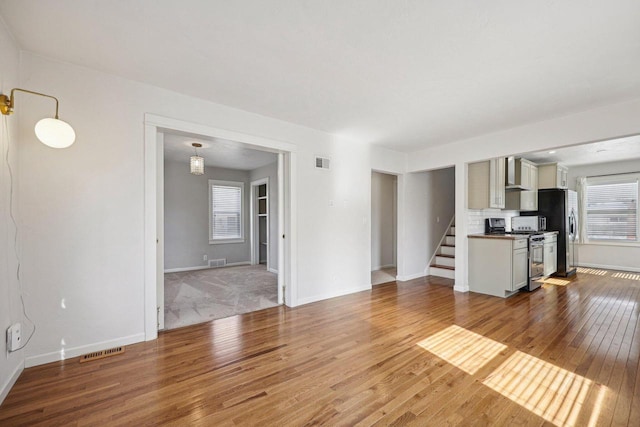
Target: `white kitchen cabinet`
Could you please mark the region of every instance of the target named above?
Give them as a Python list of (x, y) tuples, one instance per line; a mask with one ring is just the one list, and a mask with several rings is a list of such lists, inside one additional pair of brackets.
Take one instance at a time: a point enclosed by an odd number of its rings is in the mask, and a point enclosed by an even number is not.
[(553, 189), (555, 188), (564, 189), (568, 188), (568, 169), (567, 167), (557, 163), (546, 164), (538, 165), (538, 189)]
[(544, 268), (543, 273), (544, 277), (549, 276), (557, 271), (557, 235), (554, 235), (550, 238), (546, 238), (544, 245)]
[(528, 283), (528, 238), (488, 237), (483, 236), (475, 237), (469, 236), (469, 283), (470, 291), (501, 297), (507, 297), (512, 295)]
[(535, 178), (533, 175), (534, 174), (533, 170), (537, 166), (532, 162), (523, 158), (518, 158), (508, 157), (505, 162), (506, 166), (509, 171), (509, 176), (506, 183), (507, 187), (505, 188), (508, 190), (512, 189), (521, 190), (534, 190), (537, 186), (537, 169)]
[(503, 158), (497, 158), (486, 161), (469, 164), (468, 171), (468, 209), (481, 209), (494, 208), (503, 209), (505, 206), (505, 163)]
[(515, 291), (527, 285), (528, 277), (528, 247), (518, 249), (514, 249), (512, 259), (512, 277), (511, 286), (509, 290)]

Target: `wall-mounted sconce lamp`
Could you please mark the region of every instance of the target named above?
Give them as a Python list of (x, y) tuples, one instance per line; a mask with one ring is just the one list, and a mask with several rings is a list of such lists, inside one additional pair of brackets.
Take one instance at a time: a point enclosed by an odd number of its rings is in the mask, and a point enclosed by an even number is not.
[(74, 143), (76, 135), (72, 127), (67, 123), (58, 118), (58, 99), (52, 96), (28, 90), (17, 88), (11, 89), (10, 98), (0, 93), (0, 112), (5, 115), (9, 115), (13, 112), (14, 106), (14, 92), (18, 91), (54, 99), (56, 103), (56, 109), (55, 118), (44, 118), (37, 122), (35, 128), (35, 133), (38, 139), (47, 146), (55, 148), (64, 148), (68, 147)]

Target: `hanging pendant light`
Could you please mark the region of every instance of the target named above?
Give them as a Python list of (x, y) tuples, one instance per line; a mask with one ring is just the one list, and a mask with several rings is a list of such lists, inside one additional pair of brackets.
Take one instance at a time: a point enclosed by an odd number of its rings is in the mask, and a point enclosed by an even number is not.
[(190, 157), (190, 173), (194, 175), (204, 175), (204, 157), (198, 156), (197, 149), (202, 147), (202, 144), (198, 143), (191, 143), (194, 148), (195, 155)]

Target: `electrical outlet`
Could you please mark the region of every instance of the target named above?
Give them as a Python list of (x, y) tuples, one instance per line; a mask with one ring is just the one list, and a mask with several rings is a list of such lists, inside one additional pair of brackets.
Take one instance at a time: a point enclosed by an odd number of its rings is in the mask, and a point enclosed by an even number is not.
[(12, 325), (7, 329), (7, 347), (8, 351), (15, 351), (19, 349), (21, 345), (21, 323), (16, 323)]
[(207, 261), (208, 259), (208, 255), (204, 254), (206, 255), (203, 255), (203, 261)]

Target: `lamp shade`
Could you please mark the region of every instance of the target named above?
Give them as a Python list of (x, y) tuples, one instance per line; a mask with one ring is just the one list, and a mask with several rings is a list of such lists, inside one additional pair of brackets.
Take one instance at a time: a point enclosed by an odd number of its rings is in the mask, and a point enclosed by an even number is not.
[(190, 173), (194, 175), (203, 175), (204, 173), (204, 158), (196, 155), (190, 157)]
[(38, 121), (35, 127), (35, 133), (38, 139), (44, 144), (53, 148), (64, 148), (68, 147), (74, 143), (76, 135), (72, 127), (67, 123), (61, 120), (52, 118), (45, 118), (39, 121)]

